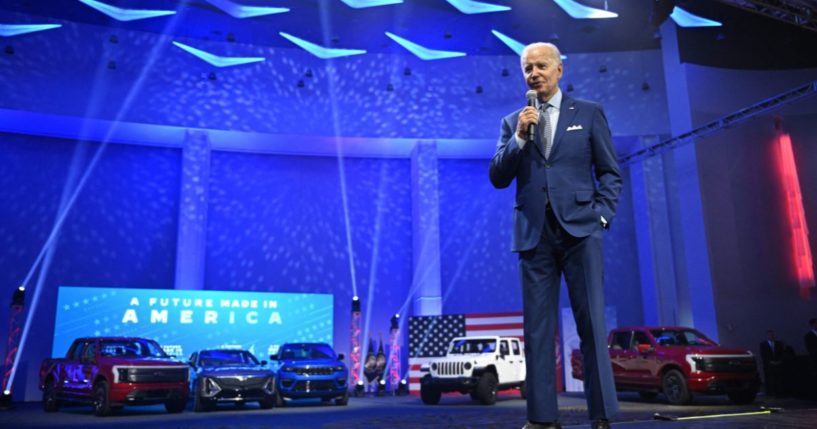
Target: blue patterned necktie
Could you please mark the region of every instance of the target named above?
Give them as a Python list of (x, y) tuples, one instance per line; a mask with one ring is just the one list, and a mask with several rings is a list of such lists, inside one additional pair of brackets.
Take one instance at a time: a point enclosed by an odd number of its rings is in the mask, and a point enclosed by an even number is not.
[(539, 130), (540, 140), (543, 147), (542, 149), (546, 159), (548, 159), (552, 148), (552, 128), (549, 111), (552, 105), (545, 103), (539, 106), (542, 110), (540, 115)]

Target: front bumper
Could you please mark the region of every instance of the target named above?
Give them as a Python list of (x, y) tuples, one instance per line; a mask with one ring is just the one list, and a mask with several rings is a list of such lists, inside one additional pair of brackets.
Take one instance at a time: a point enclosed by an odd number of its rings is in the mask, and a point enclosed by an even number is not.
[(742, 374), (714, 375), (692, 376), (687, 380), (688, 389), (693, 392), (709, 394), (721, 394), (736, 391), (757, 390), (759, 386), (759, 377), (755, 374)]
[(176, 383), (153, 383), (149, 385), (145, 385), (130, 383), (117, 383), (112, 386), (109, 392), (109, 400), (111, 403), (128, 404), (139, 404), (144, 405), (151, 404), (164, 403), (170, 401), (187, 401), (189, 391), (187, 383), (182, 384)]
[(289, 398), (310, 398), (321, 397), (321, 398), (342, 396), (348, 392), (348, 375), (345, 373), (337, 373), (333, 375), (324, 375), (320, 376), (310, 375), (300, 375), (292, 373), (280, 372), (278, 380), (276, 384), (280, 395)]
[(426, 375), (421, 380), (421, 388), (431, 388), (443, 392), (466, 392), (475, 388), (479, 381), (479, 377), (434, 377), (430, 375)]

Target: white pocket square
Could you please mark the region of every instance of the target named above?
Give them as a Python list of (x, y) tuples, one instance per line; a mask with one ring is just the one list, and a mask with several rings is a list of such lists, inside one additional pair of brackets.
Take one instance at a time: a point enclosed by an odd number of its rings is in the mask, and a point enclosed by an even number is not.
[(582, 130), (583, 128), (581, 124), (577, 125), (572, 125), (567, 128), (566, 131), (569, 131)]

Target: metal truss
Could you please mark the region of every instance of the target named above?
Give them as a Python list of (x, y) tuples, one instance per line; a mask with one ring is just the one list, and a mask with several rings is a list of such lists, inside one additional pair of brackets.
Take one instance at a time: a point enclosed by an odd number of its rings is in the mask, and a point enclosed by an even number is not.
[(735, 112), (724, 117), (687, 132), (634, 152), (619, 158), (620, 164), (625, 165), (649, 158), (690, 143), (694, 143), (695, 141), (764, 113), (781, 107), (787, 104), (806, 97), (814, 95), (817, 91), (817, 80), (806, 84), (777, 95)]
[(801, 27), (809, 30), (817, 32), (817, 1), (813, 0), (719, 0), (720, 2), (758, 14)]

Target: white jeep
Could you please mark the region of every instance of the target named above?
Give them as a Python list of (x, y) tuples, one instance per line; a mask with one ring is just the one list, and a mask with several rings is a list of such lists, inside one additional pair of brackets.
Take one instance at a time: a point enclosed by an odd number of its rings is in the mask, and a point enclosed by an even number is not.
[(452, 339), (446, 356), (429, 362), (420, 369), (429, 373), (421, 377), (421, 399), (426, 404), (438, 404), (443, 392), (452, 392), (469, 393), (474, 400), (479, 400), (482, 404), (491, 405), (495, 403), (497, 390), (519, 389), (522, 398), (526, 398), (526, 389), (525, 385), (526, 371), (524, 351), (521, 343), (517, 338), (492, 336), (482, 337), (460, 337)]

